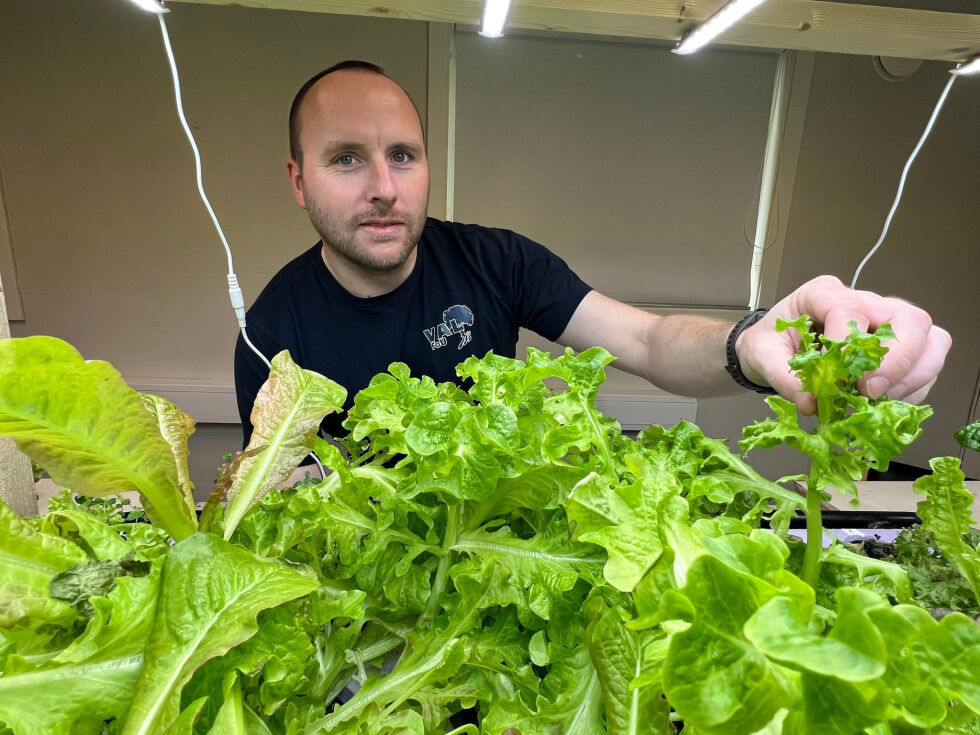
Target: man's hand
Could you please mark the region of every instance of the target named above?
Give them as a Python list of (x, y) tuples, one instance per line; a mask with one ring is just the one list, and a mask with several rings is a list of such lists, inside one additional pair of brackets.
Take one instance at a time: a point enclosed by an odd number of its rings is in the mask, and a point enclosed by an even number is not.
[(936, 380), (951, 344), (949, 333), (933, 324), (927, 312), (903, 300), (848, 288), (833, 276), (821, 276), (806, 283), (774, 306), (765, 317), (740, 335), (736, 348), (744, 373), (752, 381), (773, 386), (780, 394), (796, 403), (805, 414), (813, 414), (817, 408), (813, 396), (800, 392), (800, 381), (790, 373), (787, 362), (794, 353), (799, 339), (795, 329), (777, 333), (774, 328), (777, 319), (791, 320), (806, 313), (829, 339), (842, 340), (849, 332), (847, 322), (854, 321), (861, 330), (870, 331), (885, 323), (891, 324), (898, 341), (886, 343), (889, 348), (880, 368), (859, 381), (859, 388), (867, 397), (876, 398), (887, 393), (890, 398), (916, 403), (922, 401)]

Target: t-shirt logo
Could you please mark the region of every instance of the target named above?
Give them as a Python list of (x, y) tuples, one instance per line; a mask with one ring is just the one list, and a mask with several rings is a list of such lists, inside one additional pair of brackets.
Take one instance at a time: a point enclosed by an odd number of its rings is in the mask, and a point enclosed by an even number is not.
[(450, 335), (460, 335), (460, 340), (457, 349), (461, 349), (472, 340), (472, 332), (465, 327), (474, 325), (474, 314), (468, 306), (458, 304), (449, 307), (442, 314), (443, 321), (431, 328), (422, 330), (433, 351), (447, 345)]

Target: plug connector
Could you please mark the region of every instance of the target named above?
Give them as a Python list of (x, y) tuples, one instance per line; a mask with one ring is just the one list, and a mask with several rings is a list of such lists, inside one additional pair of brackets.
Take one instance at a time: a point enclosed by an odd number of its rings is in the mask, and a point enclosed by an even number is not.
[(237, 275), (230, 272), (227, 276), (229, 287), (229, 295), (232, 307), (236, 315), (240, 328), (244, 329), (246, 325), (245, 312), (245, 305), (243, 293), (238, 283)]

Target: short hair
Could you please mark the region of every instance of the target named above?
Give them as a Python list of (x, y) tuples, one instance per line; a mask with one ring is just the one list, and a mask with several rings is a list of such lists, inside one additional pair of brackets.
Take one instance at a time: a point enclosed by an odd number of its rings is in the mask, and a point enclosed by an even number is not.
[[(289, 120), (289, 150), (291, 158), (302, 163), (302, 150), (300, 144), (301, 128), (299, 110), (304, 99), (311, 88), (322, 78), (335, 72), (348, 69), (359, 69), (380, 75), (398, 84), (385, 73), (382, 67), (371, 62), (360, 60), (344, 60), (316, 74), (304, 83), (295, 96), (290, 107)], [(413, 104), (419, 117), (421, 127), (421, 117), (414, 102), (403, 87), (399, 86)]]

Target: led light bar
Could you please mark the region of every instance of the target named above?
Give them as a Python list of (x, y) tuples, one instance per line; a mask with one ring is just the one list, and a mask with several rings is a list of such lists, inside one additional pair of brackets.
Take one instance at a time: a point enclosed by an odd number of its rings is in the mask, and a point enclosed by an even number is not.
[(485, 0), (484, 5), (484, 9), (481, 28), (479, 33), (483, 36), (493, 38), (497, 38), (503, 36), (503, 30), (511, 3), (511, 0)]
[(965, 75), (980, 74), (980, 56), (976, 56), (964, 64), (957, 67), (951, 71), (952, 74), (957, 75)]
[(709, 43), (766, 0), (731, 0), (710, 17), (685, 36), (672, 52), (683, 55), (693, 53)]
[(165, 8), (160, 0), (129, 0), (134, 4), (141, 9), (158, 14), (169, 12), (169, 9)]

